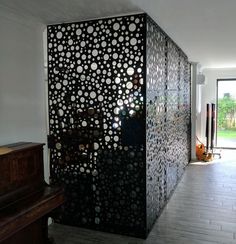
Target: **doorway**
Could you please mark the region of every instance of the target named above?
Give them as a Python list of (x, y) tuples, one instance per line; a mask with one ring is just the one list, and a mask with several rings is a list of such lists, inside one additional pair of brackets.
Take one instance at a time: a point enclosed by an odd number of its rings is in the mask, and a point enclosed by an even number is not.
[(217, 126), (216, 143), (217, 147), (224, 148), (232, 149), (236, 149), (236, 88), (236, 78), (234, 79), (218, 79), (217, 82)]

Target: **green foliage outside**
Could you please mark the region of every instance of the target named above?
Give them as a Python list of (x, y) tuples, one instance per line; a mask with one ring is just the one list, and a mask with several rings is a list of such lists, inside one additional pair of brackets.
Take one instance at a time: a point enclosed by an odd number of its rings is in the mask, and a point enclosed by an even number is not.
[(231, 131), (236, 130), (236, 99), (232, 98), (229, 93), (222, 98), (221, 97), (218, 101), (218, 130), (222, 131), (226, 130)]
[(219, 138), (226, 139), (236, 139), (236, 130), (218, 130), (217, 135), (218, 138), (221, 139)]

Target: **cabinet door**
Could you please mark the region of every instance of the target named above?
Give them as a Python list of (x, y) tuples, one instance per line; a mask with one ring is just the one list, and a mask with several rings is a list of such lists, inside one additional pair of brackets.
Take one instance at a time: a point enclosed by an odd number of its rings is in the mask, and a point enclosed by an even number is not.
[(8, 157), (6, 156), (4, 156), (0, 158), (0, 195), (1, 195), (8, 190), (10, 183), (11, 180), (10, 175), (10, 165), (8, 159)]

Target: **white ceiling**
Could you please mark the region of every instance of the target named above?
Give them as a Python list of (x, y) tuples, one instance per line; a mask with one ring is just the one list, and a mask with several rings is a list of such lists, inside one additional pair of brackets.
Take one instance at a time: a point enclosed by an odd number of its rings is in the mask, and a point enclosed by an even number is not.
[(78, 21), (102, 17), (132, 13), (139, 12), (147, 12), (173, 39), (186, 53), (191, 61), (200, 62), (203, 67), (236, 67), (236, 13), (236, 0), (20, 0), (0, 0), (0, 7), (19, 15), (32, 18), (45, 24), (49, 24), (74, 21)]

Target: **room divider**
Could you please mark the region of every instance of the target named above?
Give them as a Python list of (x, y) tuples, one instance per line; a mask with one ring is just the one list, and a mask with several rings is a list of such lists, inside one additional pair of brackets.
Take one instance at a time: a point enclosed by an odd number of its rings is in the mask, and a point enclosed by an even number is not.
[(184, 170), (190, 158), (190, 65), (186, 56), (183, 52), (159, 26), (146, 13), (126, 16), (116, 17), (73, 23), (66, 23), (48, 26), (48, 85), (49, 107), (49, 131), (48, 143), (50, 150), (50, 161), (51, 183), (64, 185), (65, 189), (67, 200), (58, 217), (56, 222), (66, 224), (131, 235), (139, 237), (146, 237), (151, 228), (174, 189)]

